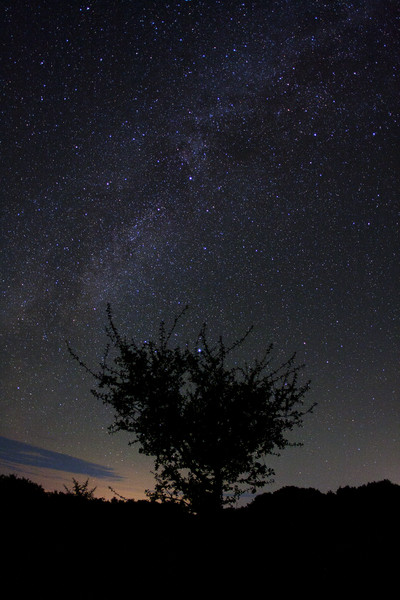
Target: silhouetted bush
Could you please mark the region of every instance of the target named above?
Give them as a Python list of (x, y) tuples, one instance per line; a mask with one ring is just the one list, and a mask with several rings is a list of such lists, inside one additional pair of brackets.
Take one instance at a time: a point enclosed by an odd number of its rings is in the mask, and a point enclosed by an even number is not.
[(42, 498), (47, 494), (41, 485), (23, 477), (18, 477), (14, 474), (6, 475), (2, 474), (0, 477), (0, 495), (3, 500), (6, 499), (19, 500), (24, 499), (24, 501), (38, 498)]

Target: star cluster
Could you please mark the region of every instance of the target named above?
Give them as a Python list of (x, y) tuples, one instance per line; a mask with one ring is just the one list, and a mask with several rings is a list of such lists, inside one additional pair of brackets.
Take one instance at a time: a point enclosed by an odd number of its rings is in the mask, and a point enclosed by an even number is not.
[(298, 437), (306, 444), (275, 461), (278, 485), (314, 486), (323, 490), (385, 478), (400, 483), (399, 314), (399, 118), (400, 10), (394, 1), (264, 3), (222, 2), (90, 2), (9, 4), (3, 7), (3, 199), (1, 212), (2, 250), (2, 436), (104, 465), (123, 475), (135, 495), (143, 493), (149, 464), (126, 447), (126, 441), (105, 436), (111, 415), (89, 395), (91, 382), (71, 361), (65, 346), (66, 338), (91, 365), (98, 363), (104, 348), (105, 306), (110, 302), (120, 328), (141, 340), (156, 333), (161, 317), (169, 323), (185, 304), (191, 305), (188, 321), (177, 338), (194, 337), (205, 320), (212, 338), (236, 339), (253, 323), (255, 333), (236, 360), (251, 360), (273, 341), (279, 361), (296, 351), (313, 383), (309, 399), (319, 404)]

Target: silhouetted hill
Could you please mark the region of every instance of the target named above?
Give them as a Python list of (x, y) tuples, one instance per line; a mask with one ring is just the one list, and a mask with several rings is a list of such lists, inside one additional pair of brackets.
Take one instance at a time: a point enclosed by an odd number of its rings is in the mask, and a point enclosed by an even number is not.
[(46, 493), (40, 485), (11, 476), (0, 476), (1, 512), (8, 524), (2, 539), (10, 565), (29, 575), (29, 581), (43, 582), (44, 572), (79, 587), (79, 577), (91, 582), (90, 589), (103, 596), (135, 591), (137, 585), (148, 584), (155, 593), (176, 586), (176, 590), (206, 590), (218, 580), (223, 590), (254, 590), (261, 585), (266, 590), (275, 580), (285, 591), (329, 585), (332, 589), (349, 588), (350, 582), (358, 589), (366, 581), (379, 581), (382, 586), (398, 571), (399, 557), (398, 541), (400, 532), (400, 487), (386, 480), (355, 488), (345, 487), (326, 494), (312, 488), (285, 487), (275, 492), (258, 495), (246, 508), (225, 510), (217, 517), (191, 515), (177, 505), (152, 503), (148, 501), (87, 499), (64, 493)]

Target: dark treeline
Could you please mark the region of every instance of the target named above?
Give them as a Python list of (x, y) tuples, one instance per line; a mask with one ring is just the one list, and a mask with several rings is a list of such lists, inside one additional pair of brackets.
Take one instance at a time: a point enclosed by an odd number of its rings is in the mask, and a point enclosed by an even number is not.
[(400, 486), (385, 480), (357, 487), (344, 487), (326, 494), (312, 488), (285, 487), (277, 491), (258, 495), (248, 506), (237, 509), (226, 509), (217, 517), (190, 514), (178, 505), (114, 498), (110, 501), (76, 493), (85, 486), (75, 487), (75, 492), (46, 492), (41, 486), (23, 478), (0, 475), (1, 514), (7, 527), (3, 529), (2, 542), (11, 563), (30, 573), (29, 578), (46, 580), (47, 574), (51, 573), (68, 580), (71, 585), (80, 577), (89, 578), (91, 591), (128, 592), (135, 582), (149, 582), (156, 591), (174, 583), (205, 589), (218, 579), (224, 589), (247, 589), (246, 585), (281, 583), (283, 589), (291, 590), (328, 584), (333, 587), (355, 585), (379, 579), (382, 585), (398, 572), (400, 521)]

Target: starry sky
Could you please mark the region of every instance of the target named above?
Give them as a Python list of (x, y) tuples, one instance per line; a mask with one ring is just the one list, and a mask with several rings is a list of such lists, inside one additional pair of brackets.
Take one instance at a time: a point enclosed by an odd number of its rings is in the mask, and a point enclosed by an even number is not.
[(304, 444), (268, 461), (277, 471), (271, 491), (284, 485), (311, 486), (325, 491), (387, 478), (400, 485), (399, 268), (399, 124), (400, 6), (394, 0), (331, 2), (139, 1), (54, 2), (39, 1), (2, 3), (2, 61), (1, 338), (1, 383), (0, 472), (26, 476), (50, 490), (89, 476), (99, 495), (110, 496), (109, 485), (124, 495), (138, 499), (152, 483), (152, 460), (138, 454), (123, 434), (108, 435), (113, 413), (90, 395), (92, 381), (67, 354), (66, 339), (91, 368), (98, 364), (105, 346), (106, 305), (110, 301), (118, 328), (141, 342), (157, 334), (161, 318), (169, 324), (186, 303), (191, 307), (175, 338), (177, 344), (194, 338), (206, 320), (210, 340), (234, 341), (252, 325), (255, 331), (233, 358), (238, 364), (255, 359), (272, 341), (277, 364), (296, 351), (299, 363), (306, 362), (304, 377), (313, 381), (307, 400), (319, 405), (292, 438)]

